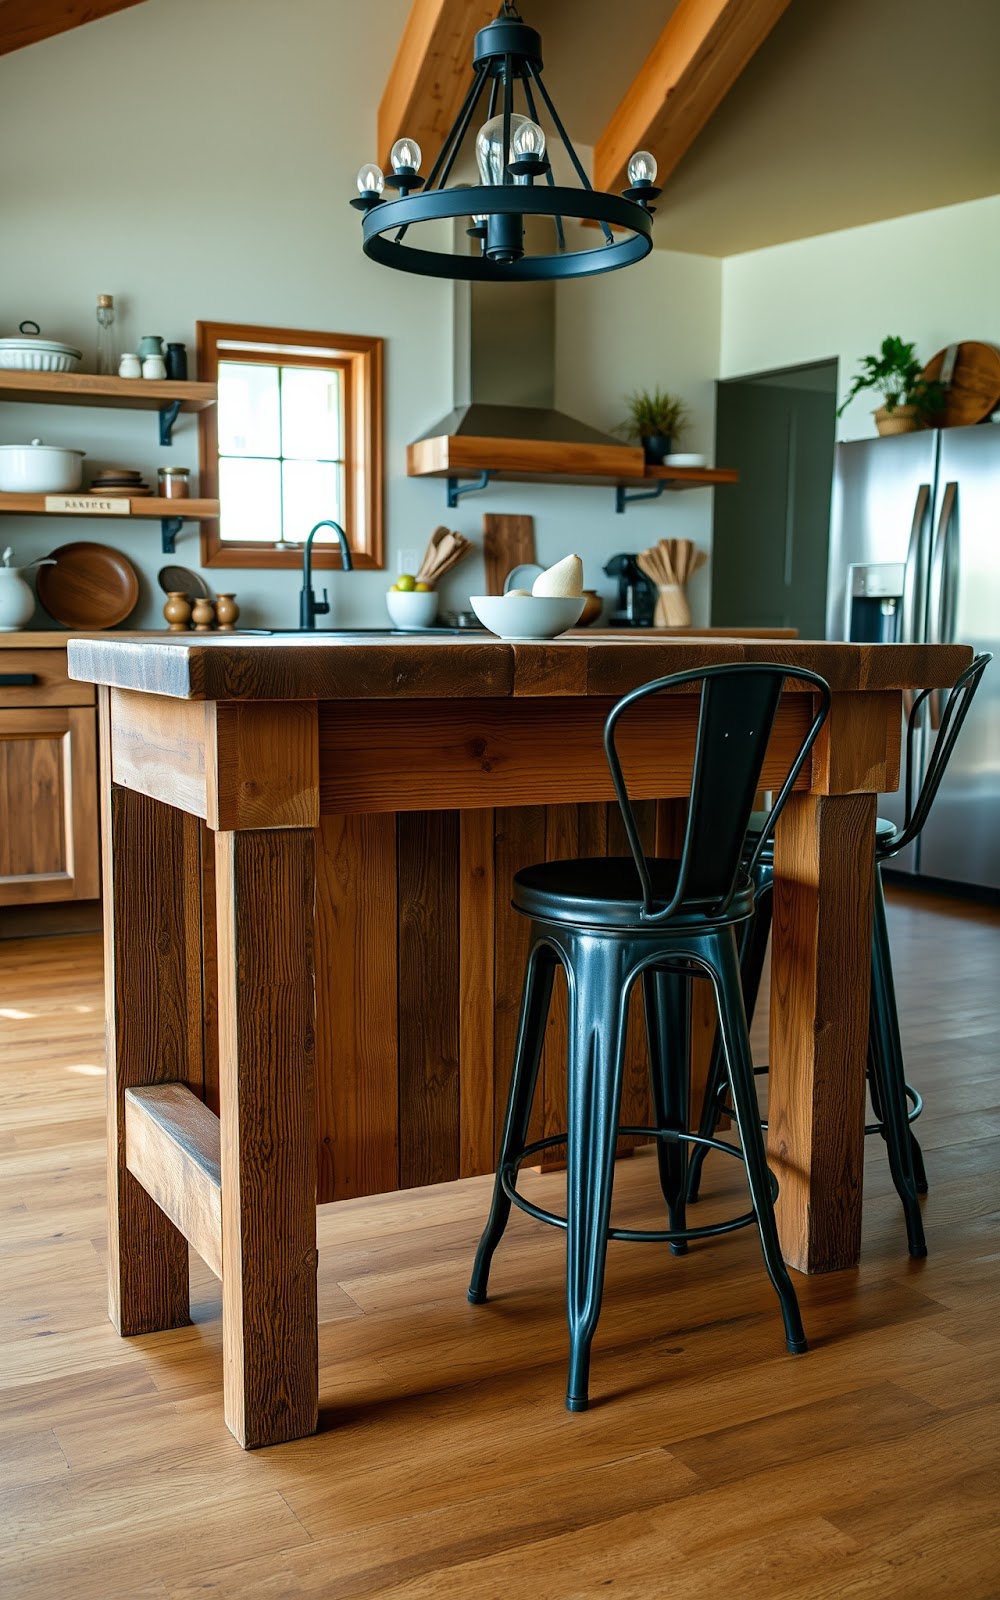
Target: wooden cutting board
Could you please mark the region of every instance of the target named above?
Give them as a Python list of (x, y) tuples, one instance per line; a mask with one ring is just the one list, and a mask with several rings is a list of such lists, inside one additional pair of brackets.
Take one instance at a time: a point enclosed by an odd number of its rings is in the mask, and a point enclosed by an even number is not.
[[(947, 386), (945, 408), (931, 419), (933, 425), (943, 427), (972, 425), (980, 422), (1000, 405), (1000, 349), (977, 340), (957, 343), (954, 365), (950, 381)], [(948, 348), (938, 352), (922, 371), (921, 376), (928, 381), (940, 379)]]
[(507, 574), (516, 566), (535, 562), (534, 522), (531, 516), (483, 514), (483, 545), (487, 595), (501, 595)]

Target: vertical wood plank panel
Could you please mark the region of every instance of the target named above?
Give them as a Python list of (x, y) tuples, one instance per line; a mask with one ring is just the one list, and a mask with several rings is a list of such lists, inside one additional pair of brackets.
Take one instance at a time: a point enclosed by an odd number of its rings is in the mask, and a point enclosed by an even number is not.
[(447, 1181), (460, 1176), (460, 1139), (458, 896), (459, 812), (399, 812), (397, 822), (399, 926), (399, 1183), (402, 1187)]
[(320, 1202), (394, 1190), (398, 1186), (399, 1154), (397, 903), (396, 818), (391, 814), (323, 817), (317, 832), (317, 887), (316, 908), (318, 1197)]
[(460, 1175), (464, 1177), (493, 1171), (494, 1156), (494, 970), (495, 874), (494, 847), (495, 814), (491, 808), (461, 812), (459, 846), (460, 1012)]
[[(546, 811), (542, 806), (497, 809), (496, 813), (495, 858), (495, 1013), (494, 1017), (495, 1107), (495, 1150), (503, 1127), (530, 934), (530, 922), (512, 910), (510, 903), (513, 875), (520, 869), (545, 859), (546, 833)], [(537, 1094), (532, 1120), (529, 1126), (529, 1142), (542, 1136), (542, 1096)]]
[(315, 1431), (318, 1413), (318, 1347), (316, 1277), (316, 1167), (314, 1109), (315, 978), (313, 956), (315, 849), (313, 829), (219, 833), (216, 838), (221, 1116), (224, 1395), (226, 1422), (240, 1443), (249, 1449), (301, 1437)]
[(202, 1022), (204, 1099), (210, 1109), (219, 1115), (218, 968), (216, 910), (215, 835), (204, 822), (200, 822), (201, 914), (203, 965), (203, 1018)]

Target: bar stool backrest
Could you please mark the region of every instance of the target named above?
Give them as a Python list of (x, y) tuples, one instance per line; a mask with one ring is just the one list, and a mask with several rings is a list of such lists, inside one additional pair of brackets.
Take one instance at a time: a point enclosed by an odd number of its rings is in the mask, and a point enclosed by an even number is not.
[[(723, 916), (733, 900), (741, 874), (741, 857), (768, 743), (783, 689), (789, 679), (813, 685), (817, 705), (813, 721), (790, 767), (748, 868), (752, 872), (831, 707), (828, 683), (816, 673), (769, 663), (734, 663), (674, 674), (650, 682), (625, 695), (613, 708), (605, 722), (604, 745), (629, 844), (643, 889), (643, 920), (653, 924), (665, 922), (682, 907), (701, 910), (707, 917)], [(686, 827), (675, 894), (667, 906), (655, 911), (652, 883), (616, 747), (616, 731), (621, 715), (647, 697), (697, 683), (702, 685)]]
[(989, 652), (981, 654), (960, 674), (950, 692), (941, 717), (932, 752), (925, 769), (923, 780), (915, 796), (916, 764), (916, 733), (921, 721), (924, 702), (939, 692), (933, 689), (923, 690), (913, 698), (907, 722), (905, 788), (906, 806), (903, 826), (877, 846), (879, 859), (884, 860), (895, 855), (916, 838), (924, 826), (954, 749), (959, 734), (983, 675), (994, 656)]

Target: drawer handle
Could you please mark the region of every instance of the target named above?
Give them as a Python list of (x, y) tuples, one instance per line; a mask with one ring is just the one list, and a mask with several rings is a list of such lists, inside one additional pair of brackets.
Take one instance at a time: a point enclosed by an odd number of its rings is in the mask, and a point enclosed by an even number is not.
[(37, 683), (38, 679), (36, 674), (30, 673), (0, 673), (0, 686), (9, 687), (31, 686)]

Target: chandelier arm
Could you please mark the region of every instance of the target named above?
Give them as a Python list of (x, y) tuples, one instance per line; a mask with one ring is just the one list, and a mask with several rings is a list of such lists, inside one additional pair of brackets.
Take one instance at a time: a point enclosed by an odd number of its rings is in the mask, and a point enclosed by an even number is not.
[(505, 55), (503, 76), (504, 93), (502, 140), (502, 182), (506, 187), (514, 184), (513, 174), (509, 170), (511, 151), (511, 132), (513, 109), (512, 59), (510, 55)]
[[(593, 187), (579, 159), (543, 82), (540, 73), (533, 63), (529, 62), (525, 65), (529, 74), (533, 78), (554, 125), (582, 185), (587, 190), (593, 192)], [(611, 244), (614, 236), (606, 223), (600, 222), (606, 243)]]
[[(531, 120), (538, 124), (539, 119), (527, 74), (523, 79), (523, 87), (527, 109)], [(557, 242), (557, 247), (560, 251), (564, 251), (566, 247), (565, 233), (562, 218), (557, 214), (554, 219)], [(548, 164), (545, 175), (547, 183), (552, 188), (555, 184), (555, 178), (552, 170), (551, 163)]]
[(499, 93), (500, 83), (499, 78), (494, 77), (491, 83), (491, 87), (487, 115), (487, 121), (491, 120), (494, 116), (496, 112), (496, 106)]
[[(477, 69), (458, 116), (447, 134), (427, 180), (425, 192), (433, 188), (442, 189), (463, 140), (487, 75), (487, 68), (483, 66)], [(447, 158), (447, 169), (436, 184), (436, 181)]]

